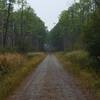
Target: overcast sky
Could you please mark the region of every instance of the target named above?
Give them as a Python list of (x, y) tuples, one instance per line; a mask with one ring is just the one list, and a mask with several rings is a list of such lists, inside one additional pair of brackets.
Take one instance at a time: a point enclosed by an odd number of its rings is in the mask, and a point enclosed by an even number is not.
[(28, 0), (28, 2), (35, 11), (36, 14), (44, 21), (46, 26), (47, 26), (49, 30), (53, 28), (54, 26), (58, 21), (59, 14), (62, 13), (60, 12), (66, 9), (70, 6), (72, 5), (70, 4), (72, 4), (74, 0)]

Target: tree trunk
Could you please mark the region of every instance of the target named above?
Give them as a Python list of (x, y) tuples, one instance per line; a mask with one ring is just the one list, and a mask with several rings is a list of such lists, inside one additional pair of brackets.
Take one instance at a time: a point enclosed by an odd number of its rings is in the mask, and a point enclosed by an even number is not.
[(7, 18), (4, 26), (3, 39), (3, 46), (5, 49), (7, 42), (7, 36), (9, 24), (10, 12), (11, 8), (11, 4), (10, 0), (9, 0), (8, 9), (7, 15), (8, 13)]

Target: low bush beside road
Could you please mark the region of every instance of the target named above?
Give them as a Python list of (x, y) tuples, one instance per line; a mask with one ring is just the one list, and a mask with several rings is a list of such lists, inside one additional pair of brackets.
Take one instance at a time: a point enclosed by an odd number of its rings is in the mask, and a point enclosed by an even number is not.
[(71, 73), (72, 73), (73, 77), (74, 75), (75, 77), (78, 81), (78, 83), (82, 88), (83, 89), (89, 93), (93, 94), (95, 96), (95, 100), (100, 100), (100, 73), (98, 73), (95, 71), (93, 66), (95, 66), (92, 64), (96, 62), (89, 56), (88, 52), (81, 50), (77, 51), (67, 52), (68, 53), (64, 52), (65, 53), (61, 52), (56, 54), (59, 60), (64, 64), (64, 68)]
[(14, 54), (1, 54), (0, 57), (0, 100), (5, 100), (6, 96), (7, 96), (20, 84), (23, 79), (24, 81), (24, 78), (34, 70), (41, 61), (45, 58), (45, 54), (43, 53), (38, 54), (34, 54), (34, 55), (30, 57), (29, 55), (17, 54), (18, 53)]

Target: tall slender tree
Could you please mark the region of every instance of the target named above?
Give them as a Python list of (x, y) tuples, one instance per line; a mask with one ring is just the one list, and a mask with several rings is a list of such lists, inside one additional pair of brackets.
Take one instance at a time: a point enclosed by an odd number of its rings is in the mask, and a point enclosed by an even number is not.
[(6, 2), (8, 6), (6, 7), (8, 7), (7, 11), (7, 15), (4, 26), (3, 39), (3, 47), (5, 48), (7, 44), (7, 36), (9, 25), (9, 20), (11, 13), (11, 9), (12, 11), (13, 3), (16, 1), (14, 0), (7, 0)]

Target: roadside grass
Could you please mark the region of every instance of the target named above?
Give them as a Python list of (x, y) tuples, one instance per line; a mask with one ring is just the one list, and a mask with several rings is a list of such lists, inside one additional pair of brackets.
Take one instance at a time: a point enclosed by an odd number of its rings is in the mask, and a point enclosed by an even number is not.
[(40, 62), (45, 58), (45, 54), (43, 53), (39, 53), (41, 54), (34, 54), (32, 57), (32, 54), (30, 58), (30, 55), (14, 54), (10, 54), (0, 55), (0, 57), (3, 59), (1, 60), (0, 58), (1, 63), (0, 62), (0, 67), (4, 67), (3, 69), (1, 68), (1, 71), (5, 71), (4, 72), (0, 74), (0, 100), (5, 100), (6, 97), (10, 94), (20, 85), (21, 81), (23, 81), (27, 75), (29, 75), (34, 69), (35, 71), (35, 69)]
[(62, 52), (56, 54), (56, 55), (61, 62), (63, 63), (64, 67), (68, 72), (72, 73), (73, 77), (74, 75), (77, 81), (77, 84), (81, 86), (81, 87), (84, 91), (85, 92), (90, 93), (95, 96), (95, 100), (100, 100), (100, 76), (97, 74), (96, 73), (93, 69), (90, 63), (91, 59), (90, 61), (91, 58), (90, 58), (88, 53), (82, 50), (78, 50), (80, 51), (73, 51), (68, 53), (64, 52), (66, 53)]

